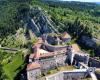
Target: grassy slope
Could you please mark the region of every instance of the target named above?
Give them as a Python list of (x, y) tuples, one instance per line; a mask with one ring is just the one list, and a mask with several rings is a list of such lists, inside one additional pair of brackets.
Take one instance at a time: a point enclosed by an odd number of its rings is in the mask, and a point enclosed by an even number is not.
[(12, 62), (9, 63), (4, 65), (3, 70), (4, 68), (5, 73), (10, 80), (13, 80), (14, 78), (20, 70), (22, 68), (20, 68), (23, 64), (24, 63), (24, 59), (23, 59), (21, 54), (17, 54), (12, 58)]

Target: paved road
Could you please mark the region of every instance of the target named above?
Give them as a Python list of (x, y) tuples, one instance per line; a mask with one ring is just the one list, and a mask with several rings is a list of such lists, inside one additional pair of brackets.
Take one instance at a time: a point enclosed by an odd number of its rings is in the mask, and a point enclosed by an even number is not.
[(95, 74), (96, 73), (91, 72), (90, 74), (92, 78), (92, 80), (97, 80), (97, 78)]
[(12, 51), (16, 52), (20, 50), (21, 49), (14, 48), (10, 48), (4, 47), (0, 47), (0, 49), (2, 49), (6, 51)]

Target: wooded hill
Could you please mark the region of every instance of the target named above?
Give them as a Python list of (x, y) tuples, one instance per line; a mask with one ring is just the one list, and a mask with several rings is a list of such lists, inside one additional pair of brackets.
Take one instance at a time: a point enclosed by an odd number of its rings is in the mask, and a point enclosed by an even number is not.
[[(100, 6), (94, 3), (90, 3), (72, 2), (62, 2), (43, 0), (7, 0), (4, 0), (0, 1), (0, 44), (1, 44), (5, 47), (17, 48), (19, 49), (26, 48), (30, 49), (29, 48), (27, 45), (35, 43), (36, 39), (27, 41), (25, 37), (25, 34), (26, 36), (27, 32), (30, 32), (26, 27), (25, 25), (31, 20), (29, 19), (34, 19), (34, 20), (36, 24), (39, 28), (42, 28), (41, 25), (42, 25), (47, 28), (52, 26), (60, 32), (62, 32), (66, 31), (72, 35), (72, 37), (77, 39), (78, 40), (83, 36), (89, 37), (91, 39), (95, 38), (96, 39), (100, 41)], [(0, 76), (0, 80), (4, 80), (6, 79), (11, 80), (15, 80), (15, 78), (19, 72), (23, 69), (23, 66), (21, 65), (25, 65), (25, 63), (23, 57), (23, 52), (16, 52), (16, 54), (12, 54), (11, 52), (7, 52), (0, 50)], [(38, 8), (36, 7), (41, 8), (43, 13), (47, 14), (48, 15), (41, 16), (39, 17), (29, 13), (32, 11), (30, 11), (33, 7)], [(42, 23), (40, 19), (42, 18), (40, 17), (47, 18), (48, 16), (48, 19)], [(50, 23), (46, 25), (47, 20), (49, 20)], [(14, 65), (13, 70), (11, 67)], [(100, 43), (98, 42), (97, 42), (98, 46)], [(47, 31), (45, 29), (45, 32), (49, 32)], [(44, 31), (39, 31), (43, 33)], [(38, 13), (41, 14), (43, 14), (42, 13)], [(17, 38), (16, 36), (17, 33)], [(41, 30), (43, 29), (39, 29)], [(33, 12), (34, 14), (34, 11)]]

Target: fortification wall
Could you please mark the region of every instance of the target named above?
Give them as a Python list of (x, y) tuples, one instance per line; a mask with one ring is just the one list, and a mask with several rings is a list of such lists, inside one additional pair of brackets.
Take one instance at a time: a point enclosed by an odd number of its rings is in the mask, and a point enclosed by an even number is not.
[(41, 69), (45, 71), (46, 70), (53, 68), (55, 68), (56, 64), (56, 62), (54, 58), (50, 58), (48, 59), (40, 60), (39, 62), (41, 66)]
[(62, 80), (72, 80), (77, 79), (75, 80), (79, 79), (79, 80), (86, 77), (86, 72), (70, 72), (68, 73), (64, 73), (64, 79)]
[(54, 52), (52, 51), (57, 51), (63, 49), (67, 49), (67, 46), (53, 46), (48, 44), (44, 44), (45, 48), (48, 50)]
[(87, 74), (88, 76), (87, 72), (82, 71), (84, 72), (81, 71), (77, 71), (73, 72), (75, 71), (71, 72), (65, 72), (67, 71), (63, 72), (60, 72), (55, 74), (45, 78), (47, 79), (45, 80), (74, 80), (75, 78), (75, 80), (79, 79), (86, 78)]
[(100, 68), (100, 61), (98, 60), (96, 60), (92, 58), (90, 58), (89, 61), (89, 66), (92, 67)]
[(41, 68), (42, 70), (46, 70), (54, 68), (57, 66), (62, 66), (66, 65), (66, 61), (67, 55), (66, 57), (63, 53), (63, 55), (56, 55), (56, 56), (51, 58), (45, 59), (40, 60), (39, 63), (41, 64)]

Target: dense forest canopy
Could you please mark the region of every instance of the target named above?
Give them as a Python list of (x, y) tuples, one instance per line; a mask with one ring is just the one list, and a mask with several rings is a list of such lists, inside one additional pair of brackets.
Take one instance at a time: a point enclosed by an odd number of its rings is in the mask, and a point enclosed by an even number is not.
[[(87, 26), (92, 29), (92, 33), (91, 33), (94, 37), (98, 38), (99, 33), (100, 29), (99, 27), (100, 25), (100, 6), (94, 3), (89, 3), (73, 2), (66, 2), (68, 1), (64, 2), (59, 1), (57, 2), (53, 1), (49, 1), (41, 0), (42, 2), (41, 4), (40, 0), (27, 0), (29, 1), (23, 0), (19, 1), (13, 0), (8, 0), (6, 1), (0, 1), (0, 7), (1, 5), (0, 10), (0, 37), (3, 36), (1, 37), (8, 35), (16, 33), (16, 31), (19, 27), (23, 27), (23, 23), (21, 21), (26, 14), (25, 13), (25, 9), (26, 11), (27, 12), (30, 6), (29, 7), (29, 3), (33, 6), (39, 6), (46, 10), (47, 10), (48, 14), (52, 16), (51, 17), (58, 26), (58, 24), (59, 22), (66, 23), (66, 25), (70, 22), (74, 22), (78, 17), (81, 23), (82, 24), (86, 26)], [(21, 9), (24, 8), (23, 10)], [(14, 6), (15, 5), (17, 6)]]
[[(29, 21), (27, 20), (31, 17), (30, 14), (30, 8), (33, 7), (40, 7), (45, 13), (45, 11), (55, 24), (56, 24), (55, 27), (57, 27), (60, 32), (68, 31), (74, 38), (79, 38), (84, 35), (89, 37), (91, 38), (95, 38), (99, 40), (100, 40), (100, 5), (98, 5), (94, 3), (90, 3), (72, 2), (51, 1), (45, 0), (0, 0), (0, 44), (5, 47), (16, 48), (20, 49), (24, 48), (28, 48), (30, 46), (26, 46), (28, 45), (36, 42), (37, 39), (35, 39), (35, 41), (33, 36), (32, 41), (27, 41), (24, 35), (27, 31), (25, 26), (24, 25)], [(14, 80), (18, 72), (19, 73), (22, 69), (23, 68), (22, 64), (25, 65), (23, 57), (23, 52), (16, 52), (16, 54), (10, 53), (12, 52), (7, 52), (0, 50), (0, 76), (0, 80), (3, 80), (4, 78), (10, 80)], [(13, 65), (17, 65), (11, 71), (10, 67)], [(16, 38), (16, 33), (19, 34)], [(100, 43), (98, 43), (99, 44), (100, 46)]]
[(59, 1), (58, 2), (48, 1), (45, 2), (48, 6), (49, 4), (50, 12), (53, 16), (54, 14), (53, 18), (54, 16), (57, 17), (52, 19), (57, 19), (56, 22), (57, 20), (63, 22), (68, 23), (68, 21), (72, 22), (70, 21), (75, 21), (75, 19), (79, 18), (82, 25), (83, 24), (84, 26), (88, 26), (86, 27), (91, 28), (92, 32), (91, 31), (92, 36), (97, 38), (99, 37), (100, 27), (99, 29), (100, 23), (100, 6), (94, 3), (88, 3), (74, 2), (63, 2)]
[[(65, 2), (57, 1), (59, 2), (52, 1), (48, 1), (42, 0), (42, 2), (46, 4), (46, 9), (51, 16), (51, 18), (56, 24), (59, 28), (60, 33), (61, 32), (66, 31), (70, 33), (74, 38), (77, 38), (77, 42), (81, 45), (82, 49), (84, 46), (85, 50), (88, 50), (96, 53), (93, 54), (100, 56), (100, 52), (99, 54), (100, 48), (100, 5), (99, 5), (95, 3), (91, 3), (77, 2), (71, 2), (63, 1)], [(94, 47), (89, 47), (89, 44), (87, 45), (80, 43), (83, 42), (82, 39), (83, 36), (87, 37), (86, 39), (92, 40), (94, 43)], [(89, 52), (90, 54), (92, 53), (90, 52)]]
[[(2, 35), (2, 37), (7, 35), (14, 34), (19, 27), (22, 27), (22, 24), (20, 23), (19, 16), (21, 20), (21, 16), (22, 16), (19, 10), (19, 7), (20, 9), (21, 10), (24, 6), (24, 11), (26, 6), (27, 9), (29, 7), (27, 6), (29, 2), (30, 1), (22, 0), (16, 0), (18, 1), (14, 0), (2, 0), (4, 1), (0, 1), (0, 38)], [(20, 6), (22, 7), (21, 9)]]
[[(14, 0), (0, 0), (0, 47), (1, 45), (3, 46), (11, 48), (17, 48), (21, 49), (24, 46), (22, 42), (24, 41), (22, 41), (24, 38), (23, 33), (19, 36), (16, 38), (15, 34), (17, 33), (19, 28), (23, 28), (23, 22), (20, 21), (23, 19), (29, 8), (29, 6), (30, 0), (16, 0), (18, 1)], [(22, 51), (15, 52), (5, 51), (1, 49), (0, 50), (0, 80), (15, 80), (16, 75), (23, 69), (25, 65), (24, 60), (23, 54), (24, 55)]]

